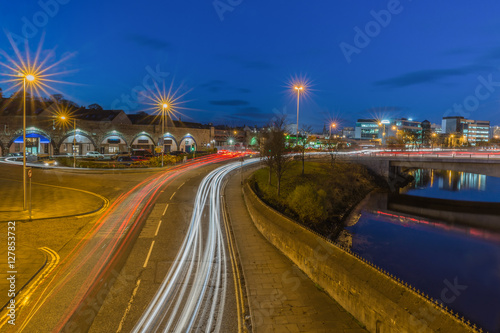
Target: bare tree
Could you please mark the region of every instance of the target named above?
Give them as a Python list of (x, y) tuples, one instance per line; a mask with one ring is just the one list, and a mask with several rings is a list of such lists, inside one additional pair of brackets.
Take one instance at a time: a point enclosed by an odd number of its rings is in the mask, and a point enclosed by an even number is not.
[(273, 163), (274, 172), (276, 176), (277, 180), (277, 196), (280, 197), (281, 181), (282, 177), (289, 167), (292, 159), (286, 148), (286, 120), (285, 116), (284, 116), (275, 120), (270, 129), (270, 135), (268, 145), (270, 153)]
[(260, 133), (258, 140), (259, 141), (260, 153), (261, 159), (264, 163), (269, 169), (268, 178), (268, 185), (271, 185), (271, 176), (273, 171), (274, 163), (273, 155), (271, 153), (271, 143), (272, 133), (270, 127), (265, 127)]
[(308, 125), (304, 125), (301, 130), (305, 137), (305, 139), (303, 140), (301, 145), (297, 145), (298, 150), (301, 154), (302, 166), (302, 177), (305, 173), (305, 150), (306, 144), (309, 140), (309, 134), (312, 133), (312, 127)]

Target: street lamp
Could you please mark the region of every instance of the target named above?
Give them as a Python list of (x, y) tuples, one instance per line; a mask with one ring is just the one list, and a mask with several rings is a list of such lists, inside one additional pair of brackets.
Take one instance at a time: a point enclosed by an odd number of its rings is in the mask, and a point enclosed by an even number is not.
[(303, 86), (295, 86), (294, 89), (297, 90), (297, 125), (296, 134), (297, 136), (296, 141), (296, 145), (298, 145), (299, 127), (299, 102), (300, 92), (304, 90)]
[(330, 137), (331, 139), (332, 132), (332, 128), (335, 128), (336, 126), (335, 122), (334, 124), (333, 122), (330, 126)]
[(166, 103), (162, 103), (161, 108), (162, 106), (162, 141), (161, 139), (162, 145), (162, 168), (164, 165), (164, 153), (165, 145), (164, 141), (165, 125), (165, 114), (167, 110), (169, 105)]
[(27, 82), (34, 82), (36, 77), (32, 74), (19, 74), (23, 79), (23, 210), (27, 210), (27, 205), (26, 176), (26, 86)]
[[(73, 168), (76, 168), (76, 148), (75, 150), (76, 142), (76, 118), (74, 118), (73, 121), (74, 127), (73, 144), (72, 151), (73, 149)], [(70, 121), (70, 118), (64, 116), (59, 117), (64, 121)]]

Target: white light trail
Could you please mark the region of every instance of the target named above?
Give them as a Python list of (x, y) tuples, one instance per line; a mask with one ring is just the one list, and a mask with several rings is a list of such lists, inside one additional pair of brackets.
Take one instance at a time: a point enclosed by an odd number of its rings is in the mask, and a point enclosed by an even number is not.
[[(154, 297), (134, 328), (133, 332), (186, 332), (190, 331), (203, 332), (219, 332), (221, 327), (226, 295), (227, 283), (227, 261), (221, 214), (221, 197), (224, 178), (232, 171), (241, 167), (241, 162), (235, 162), (214, 170), (202, 180), (197, 193), (188, 232), (170, 270), (160, 286)], [(243, 165), (259, 162), (259, 159), (249, 159), (244, 161)]]

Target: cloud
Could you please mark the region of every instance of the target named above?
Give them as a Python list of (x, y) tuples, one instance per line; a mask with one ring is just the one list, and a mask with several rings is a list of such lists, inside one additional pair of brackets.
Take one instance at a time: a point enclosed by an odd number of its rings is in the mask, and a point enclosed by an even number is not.
[(391, 78), (374, 82), (374, 85), (380, 86), (391, 87), (389, 88), (404, 87), (426, 83), (434, 83), (446, 78), (456, 76), (462, 76), (490, 69), (491, 71), (491, 67), (476, 65), (466, 66), (459, 68), (445, 69), (425, 70), (415, 71)]
[(170, 48), (171, 44), (162, 40), (143, 35), (136, 34), (132, 34), (127, 36), (128, 39), (142, 46), (144, 46), (157, 50), (161, 50), (165, 49)]
[(211, 106), (212, 105), (225, 106), (237, 106), (248, 105), (249, 103), (248, 101), (240, 100), (219, 100), (215, 101), (210, 101)]
[(226, 85), (226, 82), (222, 80), (211, 80), (201, 85), (200, 87), (207, 89), (209, 92), (214, 93), (220, 92), (223, 88), (224, 85)]

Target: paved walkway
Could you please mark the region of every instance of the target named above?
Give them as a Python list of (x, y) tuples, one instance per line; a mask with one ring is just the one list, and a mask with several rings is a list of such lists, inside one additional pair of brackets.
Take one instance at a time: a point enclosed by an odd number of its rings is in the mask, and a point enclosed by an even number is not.
[(9, 302), (10, 298), (8, 295), (9, 285), (7, 278), (12, 275), (15, 275), (16, 296), (19, 292), (46, 264), (46, 256), (42, 251), (31, 247), (25, 246), (20, 233), (20, 226), (16, 222), (16, 228), (15, 235), (16, 240), (15, 259), (14, 274), (7, 273), (13, 271), (8, 265), (8, 254), (7, 241), (8, 227), (7, 223), (0, 223), (0, 230), (0, 253), (0, 310)]
[(226, 190), (226, 198), (228, 210), (238, 249), (246, 285), (254, 332), (348, 332), (353, 333), (366, 332), (356, 320), (335, 301), (322, 291), (286, 257), (265, 239), (255, 227), (247, 210), (240, 185), (240, 177), (233, 176), (228, 183)]
[[(106, 203), (106, 199), (100, 197), (88, 192), (57, 186), (32, 183), (32, 219), (41, 219), (63, 217), (87, 214), (99, 210)], [(0, 221), (17, 221), (29, 219), (29, 211), (22, 211), (23, 193), (23, 189), (22, 182), (4, 178), (0, 178)]]

